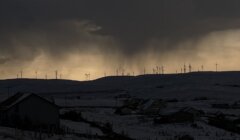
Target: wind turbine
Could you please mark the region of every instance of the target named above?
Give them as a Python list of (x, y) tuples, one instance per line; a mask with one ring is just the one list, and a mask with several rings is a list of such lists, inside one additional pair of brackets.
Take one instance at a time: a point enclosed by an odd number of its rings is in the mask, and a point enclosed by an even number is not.
[(161, 70), (162, 68), (162, 74), (164, 74), (164, 66), (162, 66)]
[(189, 65), (189, 73), (193, 72), (192, 71), (192, 67), (190, 63)]
[(117, 68), (116, 73), (117, 77), (118, 76), (119, 70)]
[(55, 71), (55, 77), (57, 81), (58, 78), (58, 70)]
[(155, 74), (155, 69), (153, 67), (153, 74)]
[(122, 75), (123, 77), (125, 73), (125, 69), (122, 69)]
[(23, 73), (23, 69), (22, 71), (21, 69), (20, 74), (21, 79), (22, 79)]
[(85, 74), (86, 80), (90, 80), (90, 73), (87, 73)]
[(38, 78), (38, 71), (36, 69), (35, 74), (37, 80)]
[(183, 70), (185, 74), (186, 72), (186, 66), (184, 62), (184, 67)]

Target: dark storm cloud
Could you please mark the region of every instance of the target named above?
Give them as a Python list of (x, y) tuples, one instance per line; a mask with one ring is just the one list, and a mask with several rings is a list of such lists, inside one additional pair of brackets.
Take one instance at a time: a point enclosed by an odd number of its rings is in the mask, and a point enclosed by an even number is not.
[[(108, 0), (21, 0), (10, 0), (0, 2), (0, 41), (1, 53), (6, 61), (11, 57), (16, 58), (23, 58), (30, 59), (39, 53), (39, 50), (43, 50), (54, 54), (54, 55), (67, 53), (72, 51), (76, 48), (82, 50), (86, 50), (90, 45), (79, 45), (80, 41), (84, 44), (90, 43), (95, 41), (102, 44), (102, 50), (111, 50), (107, 44), (103, 47), (104, 42), (100, 41), (99, 36), (111, 36), (115, 41), (119, 43), (118, 48), (126, 55), (133, 55), (146, 48), (148, 42), (152, 39), (163, 40), (167, 39), (172, 41), (166, 46), (159, 45), (155, 48), (162, 51), (171, 51), (175, 49), (175, 43), (177, 43), (190, 38), (195, 39), (213, 31), (229, 29), (239, 28), (240, 4), (240, 0), (147, 0), (122, 0), (118, 1)], [(81, 22), (80, 29), (75, 26), (75, 22)], [(25, 53), (19, 50), (20, 47), (25, 47)], [(83, 26), (82, 23), (86, 21), (90, 21)], [(67, 22), (72, 22), (69, 24), (64, 24)]]

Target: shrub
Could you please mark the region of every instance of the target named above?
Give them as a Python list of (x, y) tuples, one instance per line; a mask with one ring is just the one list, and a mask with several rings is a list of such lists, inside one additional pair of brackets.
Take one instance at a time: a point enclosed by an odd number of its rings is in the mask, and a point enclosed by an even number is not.
[(68, 111), (70, 112), (66, 112), (60, 116), (62, 119), (70, 120), (75, 121), (81, 121), (82, 120), (82, 116), (81, 113), (79, 113), (75, 111)]

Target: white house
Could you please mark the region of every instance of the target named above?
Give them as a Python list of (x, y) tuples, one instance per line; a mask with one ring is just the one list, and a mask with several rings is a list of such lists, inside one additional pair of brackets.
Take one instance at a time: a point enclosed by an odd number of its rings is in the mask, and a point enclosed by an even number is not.
[(0, 123), (3, 125), (15, 127), (22, 126), (27, 127), (25, 126), (32, 127), (48, 127), (46, 128), (53, 127), (58, 127), (59, 125), (59, 108), (53, 103), (35, 94), (18, 93), (0, 103)]

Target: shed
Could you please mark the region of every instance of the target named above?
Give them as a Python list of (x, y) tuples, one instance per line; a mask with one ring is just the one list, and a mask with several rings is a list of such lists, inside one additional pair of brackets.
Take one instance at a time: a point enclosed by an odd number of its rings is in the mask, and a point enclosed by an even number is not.
[(13, 127), (41, 127), (52, 128), (59, 127), (59, 110), (58, 106), (46, 99), (35, 94), (29, 93), (18, 93), (0, 103), (0, 124), (3, 125)]

